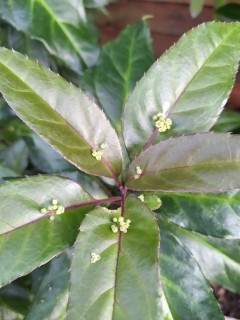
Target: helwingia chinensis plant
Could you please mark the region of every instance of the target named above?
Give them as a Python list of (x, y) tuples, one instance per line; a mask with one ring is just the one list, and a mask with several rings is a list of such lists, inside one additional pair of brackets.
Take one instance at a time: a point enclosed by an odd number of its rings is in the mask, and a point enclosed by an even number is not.
[[(228, 243), (230, 248), (236, 247), (240, 236), (240, 136), (211, 131), (225, 105), (233, 85), (240, 55), (240, 23), (205, 23), (188, 32), (154, 64), (150, 35), (144, 20), (123, 30), (116, 41), (107, 43), (102, 49), (97, 64), (85, 72), (79, 89), (40, 64), (19, 53), (4, 48), (0, 48), (0, 90), (9, 105), (23, 121), (77, 169), (91, 175), (100, 177), (97, 191), (94, 195), (83, 179), (78, 182), (67, 172), (56, 175), (41, 175), (11, 180), (0, 185), (0, 282), (3, 286), (53, 259), (43, 277), (24, 319), (30, 320), (55, 319), (80, 320), (219, 320), (224, 318), (210, 288), (209, 281), (221, 284), (234, 291), (239, 291), (240, 285), (234, 281), (239, 274), (240, 261), (226, 249)], [(215, 254), (213, 262), (209, 257)]]

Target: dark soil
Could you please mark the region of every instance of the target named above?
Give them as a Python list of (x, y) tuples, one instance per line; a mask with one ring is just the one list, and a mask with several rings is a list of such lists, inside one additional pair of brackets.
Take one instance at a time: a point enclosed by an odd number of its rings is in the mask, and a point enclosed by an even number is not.
[(216, 298), (224, 315), (230, 317), (237, 318), (235, 319), (240, 319), (240, 294), (238, 294), (231, 292), (224, 288), (218, 285), (212, 285), (213, 290)]

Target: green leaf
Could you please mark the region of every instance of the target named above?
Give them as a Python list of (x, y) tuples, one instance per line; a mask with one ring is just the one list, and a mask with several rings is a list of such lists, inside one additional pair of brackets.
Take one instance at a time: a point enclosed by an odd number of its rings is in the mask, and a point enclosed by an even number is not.
[(26, 142), (30, 152), (30, 157), (31, 161), (34, 165), (40, 172), (49, 173), (58, 172), (66, 170), (75, 170), (75, 167), (73, 166), (67, 161), (48, 144), (36, 134), (32, 134), (31, 137), (25, 137), (24, 139)]
[[(220, 133), (203, 133), (188, 136), (184, 136), (163, 141), (149, 148), (133, 161), (127, 173), (127, 181), (126, 186), (135, 190), (154, 190), (183, 192), (210, 193), (215, 193), (240, 188), (240, 182), (238, 174), (240, 174), (240, 140), (238, 136)], [(137, 176), (137, 166), (143, 172)]]
[(70, 178), (70, 179), (75, 181), (83, 186), (83, 187), (93, 198), (98, 199), (102, 199), (107, 198), (108, 194), (104, 191), (107, 191), (106, 187), (102, 183), (99, 178), (91, 176), (88, 175), (83, 172), (77, 171), (67, 171), (59, 173), (61, 176)]
[[(164, 320), (180, 319), (189, 320), (195, 319), (200, 320), (212, 319), (217, 320), (223, 320), (224, 318), (214, 297), (212, 290), (208, 284), (199, 266), (191, 253), (176, 237), (169, 233), (161, 231), (161, 248), (160, 252), (161, 270), (161, 275), (163, 290), (165, 298), (163, 305)], [(160, 226), (162, 228), (161, 223)]]
[(206, 278), (212, 283), (218, 284), (223, 286), (231, 291), (240, 293), (240, 241), (238, 240), (220, 239), (204, 236), (198, 233), (194, 233), (176, 226), (167, 222), (160, 218), (160, 226), (166, 230), (170, 231), (176, 235), (192, 253), (199, 264)]
[(4, 166), (0, 165), (0, 178), (6, 178), (19, 177), (19, 174)]
[(240, 127), (240, 113), (238, 112), (231, 111), (227, 110), (224, 110), (220, 116), (216, 123), (211, 129), (212, 131), (223, 132), (231, 132), (234, 130), (235, 130)]
[(213, 194), (198, 194), (176, 193), (172, 194), (162, 193), (157, 195), (161, 197), (162, 203), (161, 208), (157, 210), (157, 213), (166, 220), (191, 231), (198, 232), (202, 234), (220, 238), (226, 237), (227, 238), (233, 238), (240, 239), (240, 190), (233, 190), (228, 192), (215, 195)]
[(8, 22), (14, 26), (18, 30), (25, 32), (32, 38), (42, 41), (50, 53), (61, 59), (65, 64), (76, 72), (81, 73), (86, 66), (91, 66), (96, 62), (98, 55), (98, 47), (96, 38), (90, 33), (87, 25), (85, 12), (82, 1), (66, 0), (51, 1), (43, 0), (12, 0), (11, 5), (8, 0), (3, 0), (0, 7), (0, 12)]
[(190, 13), (192, 17), (192, 18), (196, 18), (201, 12), (203, 8), (204, 2), (204, 0), (191, 0), (190, 5)]
[(216, 11), (221, 17), (229, 21), (240, 21), (240, 4), (236, 3), (229, 3), (223, 6), (218, 8)]
[(0, 165), (7, 168), (16, 173), (21, 176), (28, 164), (28, 149), (25, 143), (22, 139), (20, 139), (5, 150), (0, 153)]
[(100, 8), (105, 6), (114, 1), (116, 0), (83, 0), (84, 4), (85, 7), (88, 8)]
[(45, 319), (52, 320), (61, 320), (65, 319), (65, 315), (68, 298), (69, 282), (70, 275), (69, 271), (70, 265), (70, 253), (65, 251), (64, 253), (50, 261), (46, 266), (47, 268), (42, 278), (29, 311), (25, 319), (28, 320), (41, 320)]
[(97, 65), (92, 68), (87, 70), (84, 75), (81, 87), (90, 97), (94, 99), (99, 106), (101, 106), (114, 126), (120, 131), (121, 125), (121, 119), (125, 102), (135, 86), (137, 81), (141, 78), (145, 71), (150, 67), (153, 62), (153, 53), (150, 33), (145, 21), (142, 20), (137, 23), (128, 27), (121, 32), (117, 40), (109, 42), (102, 49)]
[[(0, 305), (4, 305), (9, 307), (9, 309), (13, 310), (18, 313), (25, 315), (26, 315), (27, 311), (29, 307), (31, 298), (30, 295), (30, 291), (25, 287), (19, 284), (15, 283), (10, 283), (12, 284), (7, 285), (0, 289)], [(1, 319), (5, 320), (5, 318), (0, 318)]]
[(44, 46), (41, 41), (31, 39), (25, 34), (16, 30), (12, 27), (8, 25), (8, 48), (12, 48), (17, 51), (23, 54), (25, 54), (31, 58), (38, 61), (47, 68), (49, 66), (48, 59), (48, 55), (46, 50)]
[[(80, 227), (80, 233), (75, 246), (75, 251), (72, 265), (71, 278), (70, 295), (67, 314), (67, 319), (76, 320), (83, 319), (90, 320), (131, 319), (146, 319), (151, 320), (159, 319), (161, 310), (158, 259), (159, 233), (155, 219), (148, 207), (139, 200), (132, 196), (126, 199), (124, 219), (130, 219), (131, 223), (127, 233), (123, 234), (113, 233), (110, 226), (114, 224), (113, 217), (119, 217), (119, 212), (111, 212), (104, 208), (98, 208), (87, 215)], [(95, 253), (101, 256), (101, 259), (95, 263), (90, 263), (91, 259), (91, 253)]]
[[(74, 86), (68, 83), (54, 73), (43, 68), (41, 65), (29, 60), (25, 57), (18, 53), (2, 48), (0, 51), (0, 89), (8, 103), (16, 112), (19, 117), (24, 121), (68, 160), (82, 170), (92, 174), (101, 175), (116, 179), (121, 172), (122, 168), (122, 159), (119, 141), (115, 132), (106, 118), (103, 112), (92, 102), (88, 99), (84, 93)], [(99, 149), (102, 143), (106, 144), (101, 161), (97, 161), (92, 155), (92, 149)]]
[[(131, 159), (135, 158), (142, 150), (147, 148), (152, 144), (169, 137), (205, 131), (209, 130), (216, 121), (224, 106), (232, 88), (240, 54), (240, 39), (239, 24), (213, 23), (206, 23), (190, 31), (185, 35), (150, 68), (146, 75), (140, 81), (134, 90), (126, 104), (123, 119), (123, 129), (124, 139)], [(173, 121), (171, 129), (163, 133), (159, 133), (152, 116), (162, 112)]]
[[(0, 217), (1, 221), (0, 228), (0, 235), (2, 235), (13, 231), (21, 227), (36, 221), (46, 216), (41, 213), (41, 208), (48, 208), (48, 206), (52, 205), (52, 200), (57, 199), (60, 205), (62, 205), (66, 210), (71, 209), (72, 206), (89, 202), (94, 200), (80, 185), (68, 179), (62, 177), (46, 176), (41, 176), (37, 177), (33, 177), (25, 179), (19, 179), (0, 185)], [(46, 210), (48, 217), (52, 210)], [(51, 187), (56, 184), (55, 188)], [(16, 208), (18, 213), (16, 216)], [(52, 188), (49, 191), (48, 188)]]
[(148, 193), (143, 193), (145, 194), (141, 194), (138, 198), (145, 203), (146, 203), (148, 207), (152, 210), (157, 210), (162, 204), (162, 202), (160, 198), (156, 195)]
[[(73, 206), (82, 203), (92, 201), (92, 197), (84, 191), (80, 185), (66, 178), (54, 176), (40, 176), (6, 182), (0, 185), (0, 213), (1, 221), (0, 228), (1, 232), (0, 241), (0, 286), (4, 285), (20, 276), (28, 273), (40, 265), (45, 263), (61, 252), (67, 247), (73, 244), (77, 235), (79, 226), (85, 214), (94, 207), (91, 205), (79, 208)], [(53, 199), (58, 199), (60, 204), (66, 208), (66, 213), (56, 217), (54, 221), (50, 221), (49, 216), (45, 216), (40, 213), (40, 209), (49, 205)]]
[(23, 320), (24, 318), (24, 316), (20, 314), (15, 312), (12, 310), (7, 307), (9, 306), (5, 306), (0, 304), (0, 319), (7, 320)]

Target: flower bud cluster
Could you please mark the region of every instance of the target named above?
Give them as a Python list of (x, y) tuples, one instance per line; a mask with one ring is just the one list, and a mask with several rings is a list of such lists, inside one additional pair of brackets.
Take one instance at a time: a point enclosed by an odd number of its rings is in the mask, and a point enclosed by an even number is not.
[(106, 144), (104, 143), (103, 142), (100, 146), (100, 150), (98, 151), (94, 149), (92, 151), (92, 156), (96, 158), (96, 160), (100, 161), (105, 148), (106, 148)]
[(157, 121), (155, 122), (155, 126), (157, 127), (159, 132), (161, 133), (166, 131), (167, 130), (171, 128), (172, 120), (170, 119), (166, 119), (166, 116), (162, 113), (161, 112), (153, 116), (153, 120)]
[(58, 200), (54, 199), (52, 201), (52, 205), (51, 205), (46, 208), (42, 208), (41, 211), (42, 214), (45, 214), (50, 211), (52, 215), (50, 216), (50, 220), (53, 221), (55, 219), (54, 215), (56, 214), (60, 215), (60, 214), (64, 213), (65, 209), (62, 205), (58, 205)]
[(132, 220), (128, 219), (125, 221), (124, 222), (124, 217), (120, 217), (118, 218), (114, 217), (113, 220), (113, 222), (117, 223), (119, 225), (113, 225), (111, 226), (112, 232), (117, 233), (119, 230), (124, 233), (127, 233), (127, 230), (130, 226), (131, 221)]
[(100, 255), (99, 255), (95, 253), (91, 253), (91, 263), (95, 263), (101, 259)]
[(141, 170), (140, 166), (138, 166), (135, 168), (136, 172), (136, 176), (135, 174), (134, 179), (138, 179), (142, 173), (142, 168)]

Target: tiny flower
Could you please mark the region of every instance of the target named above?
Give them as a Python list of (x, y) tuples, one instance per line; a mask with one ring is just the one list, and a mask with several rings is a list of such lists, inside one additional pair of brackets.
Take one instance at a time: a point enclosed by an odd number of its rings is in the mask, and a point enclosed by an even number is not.
[(50, 221), (52, 221), (56, 218), (54, 216), (50, 216)]
[(53, 199), (52, 202), (53, 205), (57, 205), (58, 204), (58, 200), (57, 199)]
[(95, 263), (101, 259), (100, 255), (98, 255), (95, 253), (91, 253), (91, 263)]
[(106, 147), (106, 144), (104, 143), (103, 143), (99, 146), (103, 149), (107, 148)]
[(52, 206), (53, 211), (54, 210), (57, 210), (58, 208), (58, 204), (57, 206), (56, 204)]
[(142, 193), (138, 198), (143, 202), (144, 202), (144, 195)]
[(43, 214), (47, 213), (47, 209), (46, 208), (42, 208), (41, 211), (42, 215)]
[(141, 176), (138, 175), (134, 175), (134, 179), (137, 179)]
[(139, 165), (138, 167), (137, 165), (136, 169), (136, 173), (139, 175), (143, 174), (142, 173), (142, 171)]
[(112, 232), (117, 233), (118, 231), (118, 227), (114, 225), (111, 226)]
[(115, 216), (113, 219), (114, 222), (117, 222), (117, 218)]
[(49, 207), (48, 205), (48, 210), (51, 210), (49, 211), (53, 210), (53, 206), (51, 204)]

